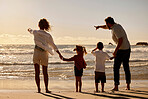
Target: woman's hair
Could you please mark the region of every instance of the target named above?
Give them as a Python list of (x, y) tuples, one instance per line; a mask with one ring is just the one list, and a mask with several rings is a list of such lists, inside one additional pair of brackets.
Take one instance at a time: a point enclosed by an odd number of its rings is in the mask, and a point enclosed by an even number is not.
[(115, 24), (114, 19), (111, 17), (107, 17), (105, 20), (106, 23)]
[(51, 28), (48, 21), (44, 18), (42, 19), (40, 19), (39, 24), (38, 23), (39, 28), (44, 30), (45, 29), (47, 31), (51, 30)]
[(97, 44), (97, 48), (100, 50), (104, 49), (103, 48), (103, 43), (102, 42), (98, 42)]
[(86, 49), (86, 48), (80, 45), (76, 45), (76, 48), (73, 50), (76, 51), (76, 50), (83, 54), (85, 54), (83, 53), (87, 54)]

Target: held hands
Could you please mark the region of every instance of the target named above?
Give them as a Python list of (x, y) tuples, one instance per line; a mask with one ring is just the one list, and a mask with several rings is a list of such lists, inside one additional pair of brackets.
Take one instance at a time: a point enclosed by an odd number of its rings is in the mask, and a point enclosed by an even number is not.
[(112, 56), (114, 57), (110, 57), (110, 60), (114, 59), (116, 57)]
[(116, 53), (118, 52), (114, 51), (113, 56), (116, 57)]
[(63, 57), (59, 51), (60, 50), (55, 51), (57, 52), (61, 60), (63, 60)]

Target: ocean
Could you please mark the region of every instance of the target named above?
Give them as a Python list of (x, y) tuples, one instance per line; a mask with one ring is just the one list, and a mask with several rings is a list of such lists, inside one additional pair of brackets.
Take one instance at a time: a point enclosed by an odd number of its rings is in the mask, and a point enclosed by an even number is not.
[[(33, 60), (32, 62), (33, 57), (34, 45), (24, 45), (20, 44), (22, 45), (0, 45), (0, 79), (34, 79), (35, 72), (34, 71)], [(139, 46), (133, 45), (132, 44), (131, 49), (130, 66), (131, 72), (133, 79), (138, 79), (138, 76), (136, 75), (143, 75), (146, 77), (142, 79), (148, 79), (148, 71), (147, 73), (148, 67), (148, 46)], [(54, 80), (71, 80), (75, 79), (73, 70), (74, 66), (73, 62), (67, 62), (60, 60), (57, 53), (56, 52), (54, 56), (49, 55), (49, 59), (48, 68), (49, 79)], [(87, 64), (87, 68), (85, 69), (84, 70), (83, 75), (83, 79), (90, 80), (94, 79), (94, 73), (95, 57), (91, 54), (91, 50), (92, 50), (97, 46), (95, 45), (83, 45), (85, 46), (88, 53), (88, 54), (84, 56), (85, 59)], [(65, 58), (69, 58), (76, 54), (77, 53), (72, 50), (75, 48), (75, 45), (58, 45), (59, 50)], [(107, 60), (105, 66), (106, 64), (106, 71), (107, 79), (113, 79), (113, 60)], [(103, 51), (107, 52), (111, 57), (116, 46), (112, 45), (104, 45), (104, 47)], [(122, 66), (121, 67), (120, 74), (120, 79), (124, 79), (124, 72)], [(42, 66), (40, 66), (41, 74), (40, 76), (42, 80), (43, 79), (42, 68)], [(139, 76), (139, 79), (141, 79), (141, 76)]]

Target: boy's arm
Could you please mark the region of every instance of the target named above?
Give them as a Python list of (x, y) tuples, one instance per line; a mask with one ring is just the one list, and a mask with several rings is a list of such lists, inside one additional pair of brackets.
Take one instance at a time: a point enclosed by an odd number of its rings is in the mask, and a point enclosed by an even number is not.
[(92, 50), (92, 52), (96, 51), (98, 48), (96, 48)]
[(94, 49), (93, 49), (91, 53), (95, 56), (95, 52), (93, 52), (97, 50), (97, 48), (96, 48)]
[(97, 29), (96, 30), (100, 28), (104, 29), (108, 29), (109, 28), (105, 25), (100, 25), (102, 26), (93, 26)]

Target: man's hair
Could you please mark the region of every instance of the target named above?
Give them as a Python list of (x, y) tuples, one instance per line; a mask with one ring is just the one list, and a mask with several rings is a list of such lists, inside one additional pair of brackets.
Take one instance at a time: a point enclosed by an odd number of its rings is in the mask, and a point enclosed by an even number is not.
[(97, 44), (97, 48), (100, 50), (104, 49), (103, 48), (103, 43), (102, 42), (98, 42)]
[(105, 20), (106, 23), (115, 24), (114, 19), (111, 17), (107, 17)]

